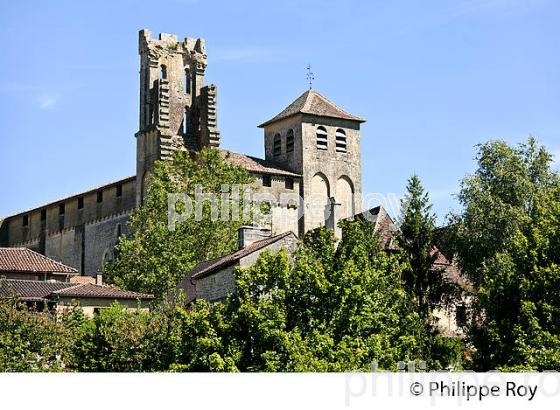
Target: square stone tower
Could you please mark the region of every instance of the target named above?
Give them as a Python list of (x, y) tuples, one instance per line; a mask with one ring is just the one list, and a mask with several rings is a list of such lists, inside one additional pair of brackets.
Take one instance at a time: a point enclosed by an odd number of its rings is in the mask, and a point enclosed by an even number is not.
[(207, 58), (204, 39), (187, 38), (179, 42), (176, 35), (161, 33), (158, 39), (152, 39), (150, 30), (142, 29), (139, 34), (140, 74), (140, 91), (139, 130), (136, 134), (137, 142), (137, 184), (136, 201), (139, 206), (146, 193), (147, 183), (155, 161), (168, 159), (176, 149), (198, 150), (205, 146), (220, 146), (220, 133), (217, 127), (217, 118), (216, 107), (217, 91), (215, 85), (204, 86), (204, 76), (207, 63)]
[(332, 227), (338, 235), (337, 223), (340, 219), (350, 217), (361, 211), (361, 171), (360, 126), (365, 120), (346, 112), (314, 90), (309, 89), (276, 116), (260, 125), (264, 130), (266, 160), (279, 163), (294, 172), (302, 175), (302, 183), (300, 187), (300, 194), (305, 203), (304, 214), (300, 222), (300, 231), (306, 232), (311, 229), (321, 226)]

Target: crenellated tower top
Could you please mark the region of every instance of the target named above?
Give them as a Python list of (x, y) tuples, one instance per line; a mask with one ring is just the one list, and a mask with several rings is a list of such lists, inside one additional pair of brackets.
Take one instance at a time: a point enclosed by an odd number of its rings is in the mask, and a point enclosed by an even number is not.
[[(204, 38), (185, 38), (180, 42), (175, 34), (160, 33), (157, 39), (152, 38), (152, 34), (147, 28), (139, 31), (140, 77), (140, 95), (139, 130), (137, 134), (137, 175), (138, 181), (144, 181), (151, 170), (155, 161), (169, 159), (173, 151), (177, 149), (199, 150), (205, 146), (220, 146), (220, 133), (217, 127), (217, 89), (216, 85), (204, 86), (204, 80), (207, 58)], [(145, 193), (145, 183), (140, 182), (137, 194), (139, 202)]]

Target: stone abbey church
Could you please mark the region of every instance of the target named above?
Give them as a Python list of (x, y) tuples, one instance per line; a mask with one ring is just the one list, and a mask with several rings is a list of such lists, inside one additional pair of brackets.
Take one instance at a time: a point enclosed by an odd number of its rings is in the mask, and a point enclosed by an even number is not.
[(351, 216), (361, 211), (361, 174), (360, 125), (365, 120), (344, 111), (312, 89), (305, 92), (273, 118), (258, 126), (264, 130), (265, 159), (261, 159), (220, 149), (221, 137), (217, 121), (217, 86), (204, 84), (207, 59), (204, 39), (189, 38), (179, 41), (175, 35), (161, 33), (156, 40), (148, 30), (140, 30), (139, 35), (140, 79), (139, 131), (135, 134), (137, 149), (136, 175), (101, 186), (7, 217), (0, 222), (0, 246), (28, 248), (75, 268), (83, 275), (95, 276), (102, 268), (104, 261), (113, 257), (113, 249), (120, 235), (126, 232), (126, 223), (132, 211), (142, 203), (155, 161), (169, 159), (175, 149), (196, 151), (208, 146), (218, 148), (226, 160), (246, 168), (255, 178), (254, 189), (279, 197), (283, 194), (296, 194), (304, 198), (320, 198), (326, 209), (333, 203), (331, 217), (298, 209), (302, 204), (272, 203), (272, 235), (290, 231), (300, 237), (308, 230), (324, 224), (335, 227), (338, 219)]

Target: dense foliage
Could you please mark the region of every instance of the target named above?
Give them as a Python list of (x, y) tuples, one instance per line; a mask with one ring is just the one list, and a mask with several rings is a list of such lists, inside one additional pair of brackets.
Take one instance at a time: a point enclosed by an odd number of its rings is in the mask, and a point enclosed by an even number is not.
[(30, 313), (26, 306), (18, 304), (13, 300), (0, 300), (0, 372), (20, 372), (37, 371), (46, 372), (63, 370), (68, 359), (71, 355), (70, 349), (71, 343), (71, 331), (61, 324), (56, 322), (48, 311), (38, 314)]
[[(161, 298), (148, 310), (130, 310), (117, 305), (102, 310), (93, 318), (85, 318), (80, 308), (55, 316), (47, 311), (35, 313), (9, 299), (0, 303), (0, 371), (335, 371), (368, 370), (373, 361), (382, 369), (395, 370), (398, 361), (426, 360), (429, 369), (458, 368), (472, 365), (464, 361), (465, 341), (442, 336), (433, 325), (432, 313), (460, 297), (439, 271), (433, 269), (435, 227), (429, 199), (417, 177), (410, 178), (404, 203), (397, 249), (392, 252), (381, 251), (372, 223), (360, 220), (341, 222), (342, 238), (338, 243), (329, 229), (318, 229), (307, 234), (294, 255), (263, 253), (251, 268), (235, 270), (237, 292), (218, 303), (198, 301), (186, 307), (181, 301)], [(483, 370), (560, 369), (560, 177), (551, 168), (551, 155), (532, 139), (514, 148), (499, 140), (479, 145), (477, 171), (463, 180), (458, 198), (463, 206), (461, 213), (451, 215), (446, 240), (472, 285), (470, 311), (465, 342), (472, 352), (473, 368)], [(244, 170), (226, 164), (216, 150), (205, 150), (194, 158), (180, 152), (170, 164), (158, 164), (145, 206), (134, 213), (131, 222), (132, 235), (119, 241), (119, 256), (107, 269), (107, 275), (114, 284), (163, 297), (196, 262), (229, 252), (235, 247), (236, 228), (244, 221), (213, 221), (209, 216), (210, 209), (204, 208), (203, 219), (182, 221), (174, 232), (167, 229), (167, 192), (192, 192), (197, 183), (219, 192), (222, 183), (243, 184), (251, 181)]]
[[(460, 344), (440, 337), (437, 341), (438, 349), (430, 359), (423, 356), (423, 347), (431, 336), (416, 310), (416, 305), (401, 280), (402, 265), (396, 256), (391, 256), (380, 250), (370, 222), (344, 222), (344, 238), (337, 246), (331, 230), (321, 229), (308, 235), (292, 262), (284, 252), (276, 254), (264, 253), (250, 269), (236, 269), (237, 293), (228, 297), (225, 302), (210, 304), (200, 300), (188, 307), (163, 303), (149, 311), (127, 310), (118, 305), (103, 310), (92, 319), (86, 319), (79, 308), (65, 315), (56, 323), (40, 314), (25, 313), (26, 317), (35, 317), (66, 333), (64, 364), (65, 370), (94, 371), (332, 371), (368, 370), (374, 360), (381, 368), (395, 370), (398, 361), (414, 361), (428, 359), (431, 369), (460, 365), (462, 348)], [(45, 370), (22, 362), (19, 370)], [(47, 338), (42, 342), (51, 349), (61, 348), (48, 345), (52, 339)], [(19, 330), (11, 328), (10, 332), (18, 334)]]
[(475, 362), (478, 369), (509, 369), (560, 370), (560, 178), (551, 168), (551, 155), (531, 137), (526, 143), (513, 148), (502, 141), (494, 141), (479, 145), (477, 171), (462, 181), (459, 198), (464, 210), (451, 218), (453, 229), (452, 240), (463, 270), (476, 287), (469, 338), (475, 348)]
[[(334, 371), (367, 370), (375, 360), (381, 368), (395, 370), (397, 361), (422, 360), (422, 347), (429, 335), (401, 279), (402, 267), (398, 259), (380, 250), (372, 225), (368, 221), (343, 222), (343, 239), (337, 246), (331, 230), (320, 229), (307, 235), (292, 264), (284, 253), (262, 255), (256, 264), (245, 270), (237, 270), (237, 293), (229, 297), (224, 304), (207, 305), (201, 302), (195, 309), (196, 313), (212, 319), (210, 332), (202, 332), (200, 336), (206, 340), (208, 333), (215, 335), (214, 341), (219, 349), (213, 352), (216, 361), (226, 369), (245, 371)], [(448, 346), (443, 346), (441, 355), (430, 361), (430, 366), (438, 368), (456, 364), (460, 354)], [(205, 351), (202, 358), (211, 352)]]
[(453, 298), (459, 297), (458, 292), (445, 276), (443, 270), (434, 267), (437, 257), (435, 239), (435, 224), (436, 216), (431, 210), (432, 206), (429, 200), (429, 195), (424, 189), (418, 176), (414, 175), (409, 179), (407, 186), (407, 192), (403, 198), (401, 206), (402, 212), (400, 224), (400, 231), (398, 237), (398, 247), (404, 261), (408, 261), (408, 265), (404, 268), (403, 277), (407, 288), (413, 295), (418, 305), (418, 311), (426, 321), (428, 326), (432, 323), (432, 312), (438, 308), (444, 308), (451, 303)]
[[(215, 197), (214, 209), (230, 212), (235, 205), (234, 201), (224, 200), (220, 194), (222, 186), (226, 186), (229, 193), (233, 185), (244, 185), (250, 183), (251, 179), (245, 169), (227, 163), (216, 149), (205, 149), (195, 154), (177, 151), (171, 161), (156, 163), (154, 174), (149, 180), (149, 190), (142, 207), (136, 209), (129, 220), (130, 235), (121, 237), (116, 249), (116, 259), (108, 263), (104, 270), (105, 281), (130, 290), (153, 294), (159, 298), (175, 286), (185, 273), (192, 269), (196, 263), (232, 252), (236, 248), (237, 228), (244, 222), (242, 201), (237, 201), (239, 218), (212, 217), (212, 205), (210, 201), (198, 201), (201, 205), (199, 217), (195, 217), (194, 200), (197, 196), (197, 186), (202, 188), (201, 193), (218, 193)], [(193, 212), (187, 219), (174, 224), (174, 230), (169, 229), (169, 214), (168, 206), (169, 194), (183, 193), (193, 200)], [(180, 201), (176, 205), (178, 215), (188, 210), (184, 203)]]

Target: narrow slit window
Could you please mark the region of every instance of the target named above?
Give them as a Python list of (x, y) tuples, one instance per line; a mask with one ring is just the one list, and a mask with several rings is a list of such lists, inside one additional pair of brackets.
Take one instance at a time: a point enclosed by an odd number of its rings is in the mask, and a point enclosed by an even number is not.
[(83, 209), (84, 205), (84, 199), (83, 197), (79, 197), (78, 200), (78, 209)]
[(289, 130), (288, 130), (286, 138), (286, 152), (289, 153), (293, 152), (294, 150), (294, 133), (292, 129), (291, 129)]
[(327, 132), (325, 128), (321, 126), (317, 127), (316, 140), (317, 149), (326, 150), (328, 149), (328, 145)]
[(102, 191), (98, 191), (97, 194), (97, 203), (101, 203), (103, 200), (103, 193)]
[(190, 72), (187, 68), (187, 70), (185, 70), (184, 87), (184, 90), (185, 94), (190, 94), (191, 92), (191, 79)]
[(188, 133), (188, 112), (189, 111), (185, 110), (183, 115), (182, 128), (182, 133), (183, 135), (187, 135)]
[(29, 217), (28, 215), (24, 215), (22, 219), (22, 225), (23, 227), (27, 227), (29, 224)]
[(41, 212), (40, 216), (41, 222), (47, 221), (46, 220), (47, 214), (46, 209), (42, 209)]
[(122, 185), (120, 184), (119, 183), (116, 187), (116, 195), (117, 197), (121, 197), (122, 195)]
[(61, 204), (59, 204), (59, 216), (63, 216), (65, 213), (65, 204), (63, 203)]
[(277, 157), (281, 155), (281, 138), (280, 134), (276, 134), (274, 137), (273, 142), (273, 153), (274, 157)]
[(160, 79), (167, 79), (167, 69), (166, 65), (161, 65), (160, 68)]
[(347, 143), (346, 136), (345, 132), (341, 129), (336, 130), (336, 151), (339, 152), (347, 152)]

